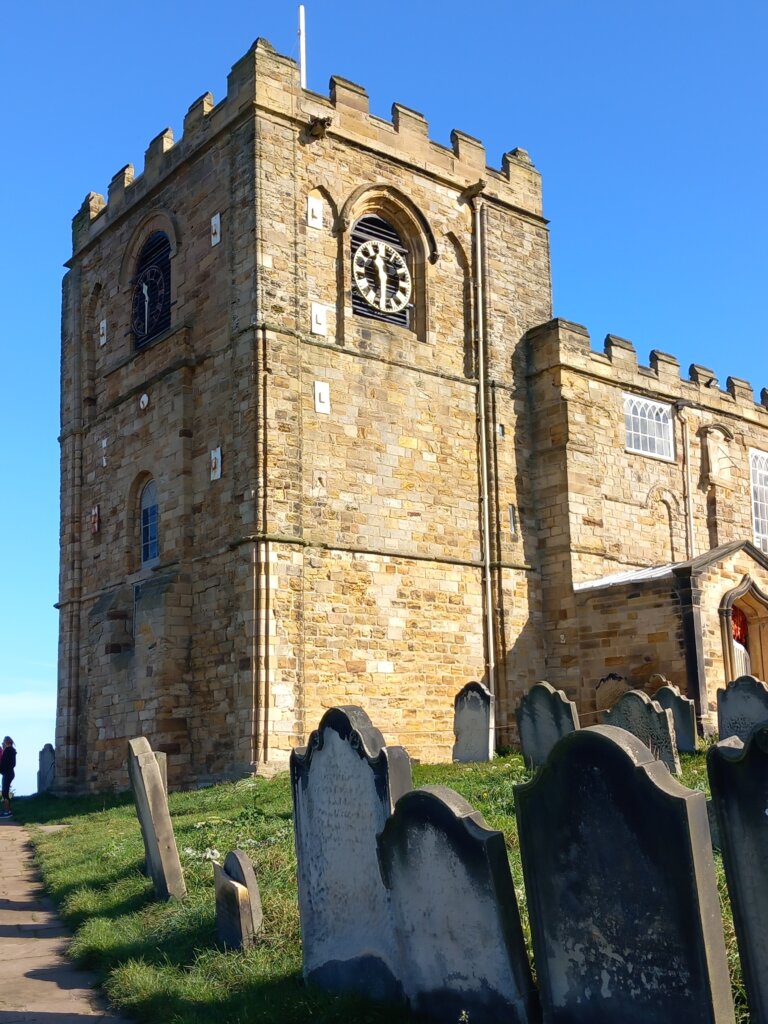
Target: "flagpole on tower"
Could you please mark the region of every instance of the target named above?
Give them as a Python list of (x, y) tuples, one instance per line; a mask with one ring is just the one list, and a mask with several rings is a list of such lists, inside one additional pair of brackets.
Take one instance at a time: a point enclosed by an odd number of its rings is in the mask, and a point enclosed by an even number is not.
[(306, 77), (306, 54), (305, 31), (305, 8), (303, 4), (298, 7), (299, 23), (298, 29), (299, 43), (300, 84), (302, 88), (306, 89), (307, 84)]

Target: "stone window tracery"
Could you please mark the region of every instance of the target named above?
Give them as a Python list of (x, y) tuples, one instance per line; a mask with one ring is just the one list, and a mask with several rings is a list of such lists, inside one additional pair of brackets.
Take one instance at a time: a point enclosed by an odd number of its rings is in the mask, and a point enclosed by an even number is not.
[(624, 394), (624, 410), (627, 451), (659, 457), (671, 461), (674, 457), (673, 445), (672, 414), (671, 406), (634, 395)]
[(750, 465), (753, 529), (755, 545), (763, 551), (768, 553), (768, 453), (750, 449)]

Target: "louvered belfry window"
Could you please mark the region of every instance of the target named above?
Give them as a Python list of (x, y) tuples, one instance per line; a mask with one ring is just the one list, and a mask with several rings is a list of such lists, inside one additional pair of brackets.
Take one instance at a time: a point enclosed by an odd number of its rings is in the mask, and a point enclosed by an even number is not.
[[(398, 252), (409, 265), (409, 252), (394, 227), (378, 215), (367, 215), (356, 222), (351, 235), (351, 258), (353, 262), (358, 248), (364, 243), (372, 240), (385, 242)], [(411, 323), (412, 308), (410, 303), (401, 310), (385, 312), (370, 305), (360, 293), (357, 287), (353, 284), (352, 291), (352, 308), (355, 315), (405, 327), (409, 327)]]
[(167, 234), (158, 231), (153, 233), (147, 240), (142, 249), (137, 264), (132, 296), (131, 327), (134, 334), (136, 348), (140, 348), (170, 328), (171, 314), (171, 275), (170, 264), (171, 248)]

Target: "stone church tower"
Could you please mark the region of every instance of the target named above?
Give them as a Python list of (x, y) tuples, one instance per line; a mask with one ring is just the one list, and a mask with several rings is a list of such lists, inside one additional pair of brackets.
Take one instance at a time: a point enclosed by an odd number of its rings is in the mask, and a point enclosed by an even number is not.
[(391, 123), (372, 116), (362, 87), (333, 77), (329, 99), (301, 89), (297, 65), (260, 39), (232, 70), (223, 102), (206, 93), (189, 108), (179, 141), (167, 130), (151, 141), (139, 176), (129, 164), (113, 177), (107, 199), (91, 192), (73, 222), (73, 253), (64, 285), (62, 359), (62, 504), (57, 778), (60, 788), (124, 787), (126, 738), (142, 733), (167, 754), (171, 784), (211, 781), (283, 765), (331, 704), (362, 704), (387, 737), (423, 760), (450, 758), (454, 694), (469, 680), (480, 679), (496, 694), (497, 743), (508, 743), (515, 702), (541, 673), (541, 614), (530, 467), (531, 407), (526, 403), (523, 335), (551, 317), (548, 238), (538, 174), (522, 149), (504, 155), (501, 170), (488, 169), (482, 143), (456, 130), (449, 149), (430, 141), (424, 117), (396, 103)]
[(514, 743), (514, 708), (525, 689), (542, 677), (577, 701), (584, 725), (595, 721), (602, 695), (629, 687), (653, 691), (664, 676), (694, 700), (701, 730), (714, 724), (717, 689), (743, 671), (768, 676), (768, 394), (733, 376), (722, 390), (712, 371), (695, 363), (684, 380), (676, 358), (655, 350), (644, 367), (630, 342), (610, 335), (599, 353), (580, 325), (551, 318), (549, 249), (539, 176), (523, 149), (504, 154), (501, 170), (489, 169), (481, 142), (454, 130), (450, 149), (430, 141), (424, 117), (395, 103), (391, 123), (372, 116), (362, 87), (333, 77), (329, 99), (300, 88), (298, 66), (261, 40), (234, 66), (220, 104), (206, 93), (189, 108), (179, 142), (166, 130), (150, 143), (141, 175), (127, 165), (111, 181), (107, 200), (91, 192), (73, 222), (73, 253), (64, 285), (62, 352), (62, 494), (57, 784), (61, 790), (124, 787), (126, 739), (142, 733), (167, 756), (171, 784), (190, 785), (280, 768), (331, 705), (361, 704), (388, 739), (424, 761), (451, 757), (454, 695), (471, 680), (483, 681), (494, 696), (496, 747)]

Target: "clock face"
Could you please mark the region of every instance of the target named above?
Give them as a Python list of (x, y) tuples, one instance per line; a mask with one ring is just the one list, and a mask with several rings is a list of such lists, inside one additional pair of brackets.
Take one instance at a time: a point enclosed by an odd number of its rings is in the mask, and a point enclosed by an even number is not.
[(383, 313), (393, 313), (404, 309), (410, 298), (412, 289), (410, 274), (406, 262), (401, 253), (387, 243), (379, 240), (369, 240), (362, 243), (355, 252), (352, 262), (352, 273), (354, 285), (367, 304)]
[(138, 339), (146, 338), (154, 329), (158, 323), (163, 313), (166, 297), (166, 284), (164, 274), (158, 266), (150, 266), (143, 271), (136, 281), (134, 289), (132, 307), (132, 328)]

